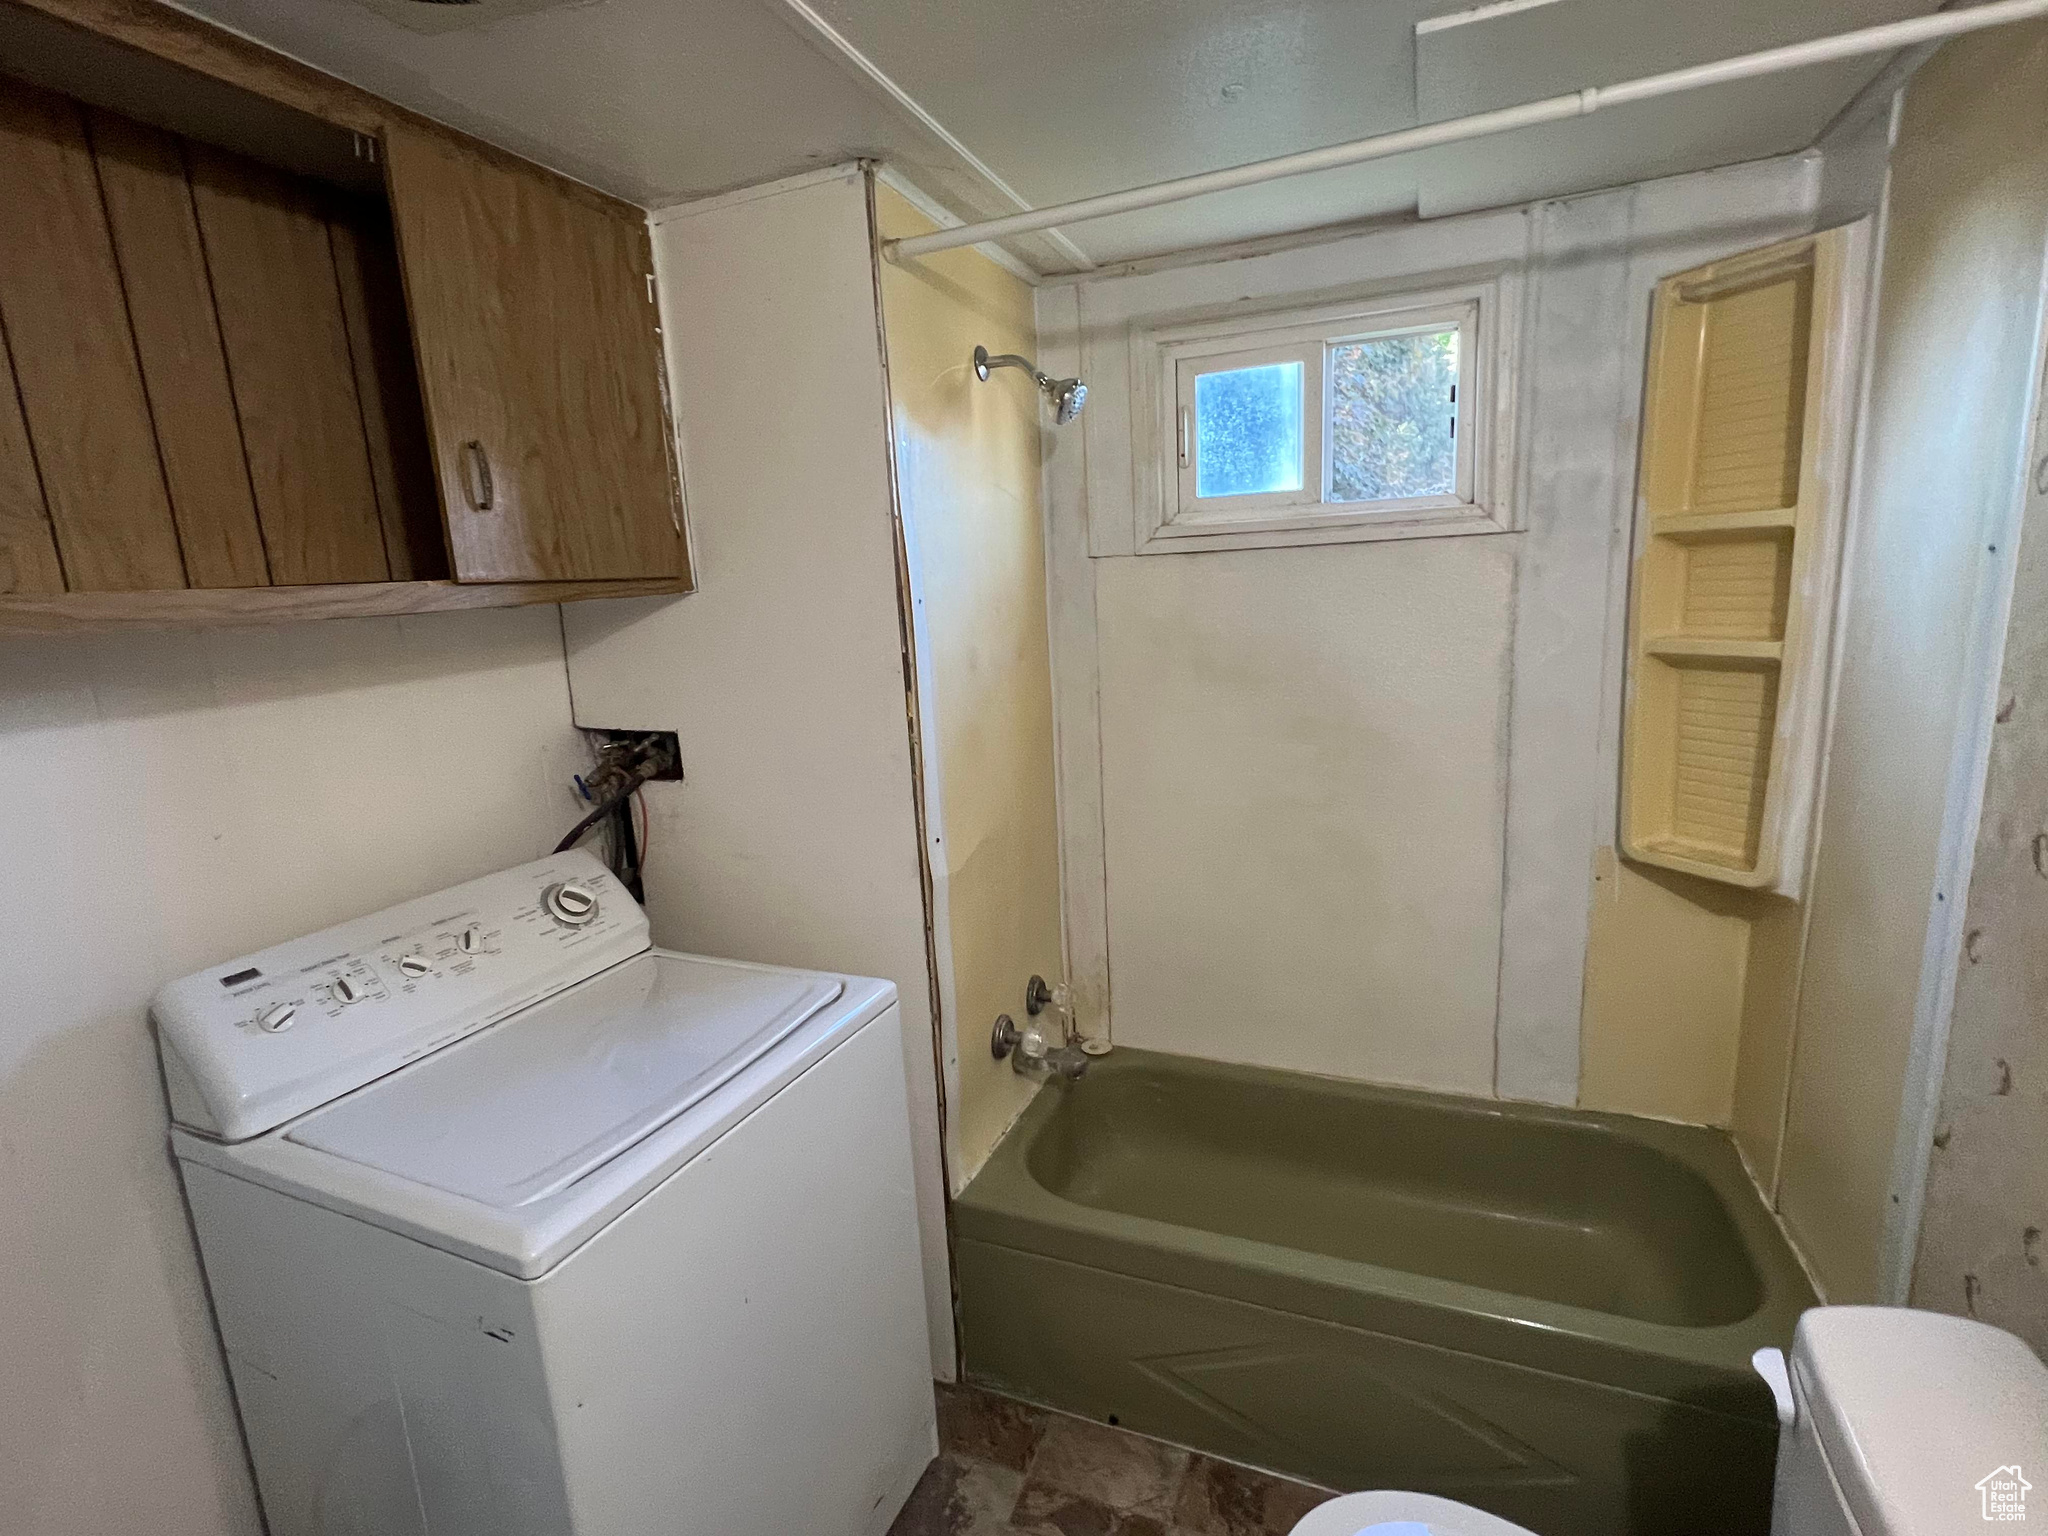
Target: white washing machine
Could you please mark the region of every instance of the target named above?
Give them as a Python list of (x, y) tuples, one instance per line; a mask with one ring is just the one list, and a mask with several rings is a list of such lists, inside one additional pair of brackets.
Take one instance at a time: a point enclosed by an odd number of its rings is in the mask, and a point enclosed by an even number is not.
[(691, 957), (651, 948), (646, 917), (597, 859), (575, 851), (492, 876), (171, 983), (153, 1005), (175, 1124), (173, 1135), (272, 1536), (879, 1536), (937, 1450), (898, 1011), (890, 983)]

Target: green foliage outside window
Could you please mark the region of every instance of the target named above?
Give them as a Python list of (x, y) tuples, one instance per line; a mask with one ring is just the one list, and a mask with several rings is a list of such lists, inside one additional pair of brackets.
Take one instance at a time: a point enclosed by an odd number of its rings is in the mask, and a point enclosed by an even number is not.
[(1332, 502), (1383, 500), (1454, 494), (1456, 487), (1455, 390), (1458, 374), (1458, 331), (1454, 329), (1341, 343), (1330, 348), (1331, 404), (1330, 428), (1331, 498)]

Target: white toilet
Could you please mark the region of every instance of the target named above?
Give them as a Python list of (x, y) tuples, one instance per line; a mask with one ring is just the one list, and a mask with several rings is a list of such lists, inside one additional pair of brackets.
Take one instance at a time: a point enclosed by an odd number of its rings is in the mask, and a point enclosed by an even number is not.
[[(1809, 1310), (1799, 1322), (1790, 1370), (1776, 1350), (1759, 1352), (1758, 1367), (1777, 1394), (1781, 1427), (1771, 1536), (1947, 1536), (2025, 1524), (2029, 1468), (2042, 1484), (2033, 1521), (2048, 1521), (2048, 1370), (2018, 1338), (1988, 1325), (1940, 1314), (1896, 1308), (1834, 1307)], [(1454, 1501), (1416, 1493), (1374, 1491), (1343, 1496), (1318, 1507), (1293, 1527), (1292, 1536), (1531, 1536), (1523, 1527)]]

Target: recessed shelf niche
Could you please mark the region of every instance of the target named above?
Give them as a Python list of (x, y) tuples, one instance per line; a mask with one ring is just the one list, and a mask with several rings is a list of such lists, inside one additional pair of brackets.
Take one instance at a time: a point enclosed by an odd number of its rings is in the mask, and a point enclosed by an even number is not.
[(1796, 894), (1802, 877), (1823, 708), (1852, 397), (1850, 382), (1866, 241), (1861, 224), (1788, 242), (1675, 275), (1656, 290), (1646, 399), (1623, 764), (1623, 850), (1629, 857), (1734, 884)]

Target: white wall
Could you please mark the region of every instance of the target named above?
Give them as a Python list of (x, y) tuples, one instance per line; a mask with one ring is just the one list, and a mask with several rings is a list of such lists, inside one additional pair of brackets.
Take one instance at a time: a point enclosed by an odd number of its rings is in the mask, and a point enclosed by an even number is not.
[(11, 806), (0, 826), (0, 1430), (0, 1526), (20, 1536), (225, 1536), (260, 1528), (167, 1136), (167, 1120), (145, 1005), (162, 982), (241, 953), (544, 853), (575, 816), (567, 777), (587, 760), (571, 722), (555, 608), (227, 631), (5, 642), (0, 671), (0, 772)]
[(689, 950), (880, 976), (897, 982), (902, 1004), (935, 1373), (951, 1377), (953, 1352), (928, 958), (901, 631), (886, 395), (864, 175), (848, 169), (658, 214), (654, 244), (685, 468), (699, 591), (690, 598), (579, 606), (565, 612), (577, 720), (592, 727), (677, 729), (687, 780), (648, 789), (654, 831), (645, 885), (657, 943)]
[[(1802, 156), (1503, 212), (1404, 225), (1207, 264), (1162, 265), (1040, 289), (1039, 326), (1048, 369), (1078, 371), (1094, 388), (1081, 432), (1053, 436), (1047, 472), (1067, 920), (1078, 997), (1123, 1043), (1464, 1091), (1572, 1103), (1578, 1096), (1588, 914), (1597, 852), (1613, 840), (1623, 630), (1641, 380), (1650, 290), (1667, 273), (1808, 228), (1818, 188), (1818, 162)], [(1128, 331), (1134, 320), (1234, 303), (1259, 304), (1500, 263), (1526, 274), (1517, 486), (1522, 532), (1299, 549), (1138, 556), (1132, 551)]]

